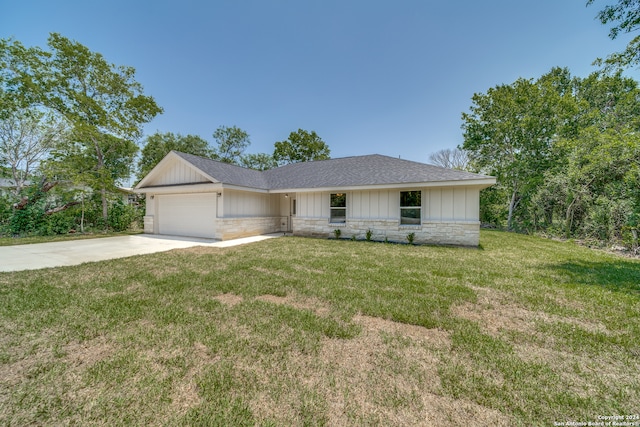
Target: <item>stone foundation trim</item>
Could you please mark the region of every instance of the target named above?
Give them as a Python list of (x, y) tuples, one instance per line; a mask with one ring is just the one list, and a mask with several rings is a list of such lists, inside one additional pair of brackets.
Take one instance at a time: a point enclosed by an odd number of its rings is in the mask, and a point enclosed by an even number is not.
[(238, 238), (278, 232), (282, 232), (287, 231), (288, 225), (288, 217), (236, 217), (232, 218), (220, 218), (216, 219), (216, 238), (220, 240), (228, 240)]
[(154, 232), (154, 216), (152, 215), (145, 215), (143, 218), (143, 227), (144, 233), (151, 234), (155, 233)]
[(334, 230), (340, 227), (342, 238), (348, 238), (365, 239), (367, 231), (371, 230), (372, 234), (371, 238), (378, 241), (407, 242), (407, 234), (415, 233), (414, 243), (421, 244), (431, 244), (465, 246), (479, 246), (480, 221), (425, 221), (420, 225), (400, 225), (398, 219), (347, 219), (346, 224), (329, 224), (326, 218), (293, 218), (293, 235), (325, 238), (334, 236)]

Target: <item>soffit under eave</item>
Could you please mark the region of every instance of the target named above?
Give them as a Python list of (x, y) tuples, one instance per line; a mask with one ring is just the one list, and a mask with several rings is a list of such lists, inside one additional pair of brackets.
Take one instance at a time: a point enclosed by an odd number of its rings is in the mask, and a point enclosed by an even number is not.
[(495, 178), (480, 178), (482, 179), (466, 180), (436, 181), (426, 182), (405, 183), (383, 184), (359, 185), (329, 186), (324, 187), (286, 188), (270, 189), (269, 193), (275, 194), (290, 193), (341, 191), (356, 191), (379, 190), (403, 190), (415, 188), (436, 188), (459, 187), (470, 187), (482, 189), (496, 184)]

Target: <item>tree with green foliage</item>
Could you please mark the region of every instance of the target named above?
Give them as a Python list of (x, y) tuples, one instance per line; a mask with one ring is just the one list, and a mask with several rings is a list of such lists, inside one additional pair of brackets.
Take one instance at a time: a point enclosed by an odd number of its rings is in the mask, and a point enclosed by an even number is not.
[[(596, 15), (603, 25), (612, 24), (610, 29), (609, 36), (612, 40), (617, 38), (622, 33), (630, 33), (637, 30), (640, 25), (640, 0), (618, 0), (616, 5), (607, 5)], [(598, 59), (595, 64), (602, 65), (607, 69), (611, 70), (631, 67), (640, 63), (640, 36), (635, 36), (627, 45), (624, 51), (611, 54), (604, 60)], [(588, 0), (586, 3), (587, 7), (593, 4), (595, 0)]]
[(277, 167), (278, 165), (272, 155), (267, 153), (250, 153), (242, 156), (240, 160), (240, 165), (247, 168), (263, 171)]
[[(541, 186), (534, 199), (535, 215), (539, 227), (554, 228), (554, 233), (570, 237), (575, 235), (605, 241), (626, 239), (625, 232), (636, 233), (640, 214), (640, 140), (637, 135), (640, 125), (639, 119), (640, 113), (640, 89), (637, 82), (618, 73), (610, 75), (595, 73), (584, 79), (575, 79), (575, 97), (580, 104), (579, 131), (574, 137), (559, 139), (555, 147), (563, 160), (545, 173), (545, 184)], [(562, 227), (556, 227), (556, 223), (562, 223)]]
[(330, 158), (330, 150), (327, 144), (313, 131), (309, 132), (299, 128), (297, 132), (291, 132), (288, 139), (284, 141), (276, 142), (273, 157), (279, 165), (316, 160), (325, 160)]
[(213, 133), (213, 137), (217, 144), (217, 146), (214, 150), (215, 158), (220, 161), (231, 164), (240, 165), (243, 154), (246, 149), (250, 144), (249, 134), (243, 130), (235, 126), (228, 127), (226, 126), (221, 126)]
[[(51, 150), (51, 156), (42, 166), (46, 176), (57, 181), (46, 182), (36, 194), (53, 188), (59, 180), (64, 180), (77, 187), (90, 187), (100, 194), (103, 223), (107, 224), (109, 200), (108, 193), (114, 191), (121, 180), (129, 177), (137, 147), (136, 143), (142, 134), (142, 126), (162, 111), (153, 98), (143, 94), (142, 86), (135, 80), (135, 71), (132, 67), (118, 66), (110, 63), (100, 54), (91, 51), (80, 43), (70, 40), (53, 32), (48, 39), (48, 51), (36, 47), (26, 48), (16, 40), (8, 39), (0, 41), (0, 117), (7, 118), (17, 111), (26, 108), (50, 112), (61, 118), (71, 131), (64, 137), (57, 140)], [(16, 209), (27, 209), (30, 202), (28, 195), (16, 204)], [(52, 210), (57, 211), (76, 202), (70, 201)]]
[(49, 111), (35, 108), (29, 109), (18, 109), (6, 112), (0, 120), (0, 166), (6, 166), (11, 172), (11, 176), (15, 184), (14, 195), (20, 196), (24, 187), (35, 172), (41, 160), (43, 160), (54, 145), (64, 138), (67, 130), (64, 122)]
[(570, 92), (565, 90), (568, 70), (554, 69), (536, 81), (522, 78), (509, 85), (502, 85), (489, 89), (487, 93), (473, 94), (470, 113), (463, 113), (464, 142), (462, 148), (467, 152), (474, 167), (480, 171), (496, 176), (499, 184), (507, 190), (509, 195), (507, 225), (510, 230), (514, 229), (514, 213), (521, 202), (527, 201), (543, 181), (545, 172), (558, 160), (554, 155), (553, 144), (559, 135), (565, 134), (574, 130), (573, 121), (577, 113), (577, 106)]
[(160, 133), (158, 132), (145, 138), (144, 146), (141, 151), (141, 156), (137, 164), (137, 176), (139, 180), (149, 173), (169, 152), (173, 150), (181, 152), (209, 158), (215, 158), (215, 151), (205, 139), (195, 135), (185, 135), (170, 133)]
[(108, 217), (107, 192), (115, 189), (119, 181), (130, 176), (134, 157), (137, 151), (136, 142), (142, 134), (142, 126), (162, 111), (153, 98), (143, 94), (142, 87), (135, 79), (135, 71), (132, 67), (116, 66), (107, 62), (101, 54), (92, 52), (83, 45), (53, 33), (48, 43), (52, 51), (47, 61), (48, 65), (39, 83), (47, 89), (45, 101), (48, 106), (62, 114), (73, 127), (73, 137), (57, 147), (57, 159), (66, 164), (77, 162), (80, 169), (86, 161), (90, 161), (96, 179), (92, 182), (101, 194), (103, 218), (106, 224)]

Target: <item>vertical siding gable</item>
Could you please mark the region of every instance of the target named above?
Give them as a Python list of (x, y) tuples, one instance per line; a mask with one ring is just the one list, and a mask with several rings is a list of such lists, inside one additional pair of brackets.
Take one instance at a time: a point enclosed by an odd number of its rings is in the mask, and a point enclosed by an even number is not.
[(147, 185), (151, 186), (170, 185), (195, 183), (206, 182), (212, 182), (203, 175), (199, 173), (193, 168), (189, 166), (184, 162), (176, 159), (161, 170), (156, 178), (150, 181)]

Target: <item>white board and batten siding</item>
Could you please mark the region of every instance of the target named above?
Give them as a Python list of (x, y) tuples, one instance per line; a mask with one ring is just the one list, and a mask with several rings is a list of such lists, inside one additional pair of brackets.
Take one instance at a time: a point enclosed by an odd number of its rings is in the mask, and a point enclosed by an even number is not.
[[(350, 191), (343, 191), (347, 196), (347, 219), (400, 219), (400, 191), (422, 190), (422, 220), (427, 221), (465, 221), (474, 222), (479, 220), (479, 189), (475, 187), (449, 187), (447, 188), (417, 188), (404, 190), (390, 189)], [(338, 192), (298, 192), (298, 218), (330, 218), (330, 194)]]
[(157, 174), (157, 178), (146, 184), (149, 186), (160, 186), (181, 184), (204, 183), (208, 183), (212, 181), (184, 162), (174, 161), (169, 164), (165, 165), (163, 173)]
[(221, 202), (223, 206), (224, 217), (228, 218), (247, 217), (271, 217), (280, 216), (281, 195), (275, 195), (266, 193), (262, 193), (224, 189), (223, 198)]

